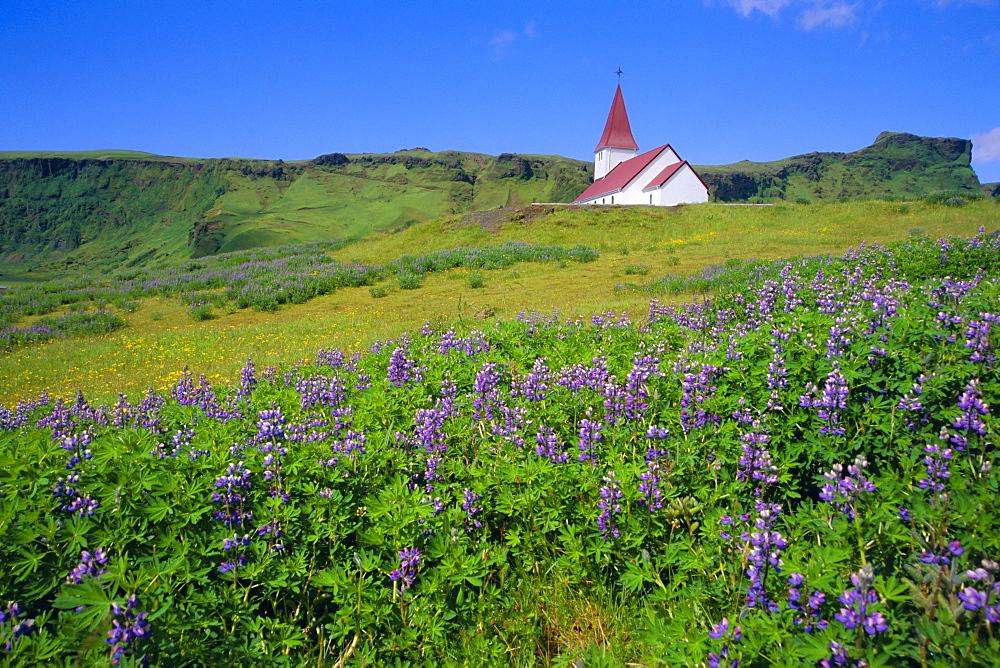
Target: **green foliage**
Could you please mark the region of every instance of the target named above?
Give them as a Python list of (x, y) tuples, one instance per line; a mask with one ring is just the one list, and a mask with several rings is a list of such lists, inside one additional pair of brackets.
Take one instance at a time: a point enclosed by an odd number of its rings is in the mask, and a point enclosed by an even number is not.
[(208, 320), (213, 318), (214, 316), (211, 303), (207, 302), (194, 302), (188, 310), (188, 314), (191, 319), (197, 322)]
[(469, 288), (476, 289), (485, 287), (486, 282), (485, 275), (481, 272), (470, 272), (466, 277), (466, 282)]
[[(994, 314), (1000, 306), (1000, 265), (975, 262), (998, 252), (996, 239), (980, 236), (857, 249), (839, 258), (799, 258), (779, 263), (727, 261), (701, 278), (717, 293), (712, 300), (689, 305), (651, 303), (645, 319), (598, 313), (587, 321), (527, 312), (483, 330), (426, 328), (353, 357), (330, 349), (289, 368), (258, 370), (251, 363), (231, 386), (214, 386), (185, 372), (168, 392), (104, 407), (42, 397), (0, 411), (0, 591), (22, 611), (0, 623), (0, 650), (11, 665), (91, 665), (109, 662), (108, 630), (125, 622), (127, 600), (148, 614), (149, 630), (126, 648), (122, 663), (225, 665), (476, 664), (700, 665), (721, 652), (745, 665), (816, 665), (843, 649), (846, 660), (878, 665), (990, 665), (1000, 651), (987, 606), (966, 604), (972, 591), (991, 591), (1000, 552), (1000, 457), (995, 447), (1000, 387)], [(37, 629), (14, 637), (13, 624), (29, 620)], [(863, 623), (850, 625), (861, 596)]]
[(373, 286), (369, 288), (371, 296), (376, 299), (386, 297), (389, 293), (388, 286)]
[(971, 142), (961, 139), (921, 137), (909, 134), (884, 132), (869, 146), (851, 153), (810, 153), (771, 162), (742, 161), (730, 165), (695, 167), (716, 200), (726, 202), (770, 202), (784, 200), (802, 203), (860, 198), (914, 199), (945, 191), (960, 193), (959, 197), (982, 196), (977, 177), (971, 167)]
[(129, 152), (50, 153), (0, 152), (0, 220), (0, 251), (20, 267), (62, 272), (84, 266), (90, 271), (149, 265), (158, 260), (213, 255), (217, 253), (354, 236), (395, 229), (458, 212), (535, 201), (571, 201), (590, 183), (592, 170), (588, 163), (554, 156), (490, 156), (462, 153), (323, 156), (313, 161), (290, 162), (240, 159), (192, 160)]
[(0, 352), (8, 352), (17, 347), (45, 342), (57, 338), (100, 335), (109, 333), (126, 326), (127, 322), (118, 316), (101, 310), (95, 311), (80, 311), (59, 317), (46, 317), (38, 319), (31, 325), (26, 327), (9, 326), (0, 330)]
[(648, 274), (650, 270), (649, 266), (642, 264), (629, 264), (624, 267), (623, 271), (625, 275), (644, 275)]
[(401, 289), (408, 290), (414, 290), (420, 288), (423, 280), (423, 274), (409, 269), (402, 269), (397, 274), (397, 280)]

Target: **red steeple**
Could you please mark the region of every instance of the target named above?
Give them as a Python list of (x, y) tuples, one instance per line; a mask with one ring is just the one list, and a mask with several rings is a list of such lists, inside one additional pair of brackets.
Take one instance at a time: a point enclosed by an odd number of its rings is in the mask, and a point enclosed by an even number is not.
[(607, 147), (621, 148), (638, 150), (638, 146), (633, 138), (621, 90), (620, 84), (617, 88), (604, 130), (595, 152)]

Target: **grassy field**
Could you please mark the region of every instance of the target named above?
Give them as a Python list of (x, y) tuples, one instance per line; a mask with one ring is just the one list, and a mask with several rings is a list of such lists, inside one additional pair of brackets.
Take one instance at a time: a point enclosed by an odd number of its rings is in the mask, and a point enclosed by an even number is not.
[(0, 358), (0, 403), (10, 404), (46, 391), (65, 397), (80, 389), (93, 400), (110, 401), (119, 390), (134, 398), (148, 387), (163, 389), (175, 382), (184, 365), (215, 382), (230, 382), (249, 356), (261, 367), (311, 359), (319, 348), (337, 348), (353, 352), (428, 323), (461, 330), (487, 327), (494, 319), (510, 319), (522, 310), (559, 311), (563, 317), (622, 310), (635, 314), (644, 310), (651, 295), (614, 289), (624, 283), (644, 283), (666, 274), (693, 275), (710, 265), (732, 259), (765, 259), (842, 252), (859, 243), (889, 243), (921, 232), (933, 238), (951, 235), (969, 236), (983, 225), (992, 231), (1000, 225), (1000, 206), (990, 201), (973, 202), (964, 207), (875, 201), (762, 207), (698, 205), (677, 209), (609, 208), (591, 210), (563, 209), (529, 223), (509, 223), (496, 233), (462, 224), (460, 215), (369, 238), (335, 252), (336, 259), (379, 263), (454, 246), (497, 244), (512, 240), (557, 245), (586, 244), (602, 252), (599, 260), (586, 264), (525, 264), (485, 273), (485, 287), (470, 288), (464, 268), (427, 276), (419, 290), (400, 290), (394, 279), (384, 283), (389, 295), (375, 300), (367, 287), (349, 288), (269, 314), (245, 309), (195, 323), (178, 301), (156, 298), (141, 301), (123, 331), (97, 338), (64, 340), (20, 349)]

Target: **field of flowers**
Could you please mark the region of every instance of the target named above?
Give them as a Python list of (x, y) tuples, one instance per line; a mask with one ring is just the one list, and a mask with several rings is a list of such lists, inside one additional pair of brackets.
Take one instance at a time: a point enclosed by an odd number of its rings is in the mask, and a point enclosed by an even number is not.
[(995, 437), (999, 387), (994, 327), (1000, 317), (999, 241), (983, 234), (970, 239), (917, 239), (891, 248), (865, 246), (838, 257), (740, 265), (715, 275), (712, 301), (666, 306), (654, 300), (640, 322), (613, 312), (565, 322), (553, 314), (528, 313), (481, 331), (426, 328), (354, 356), (322, 349), (311, 364), (259, 369), (248, 359), (239, 382), (224, 388), (184, 373), (171, 391), (106, 406), (41, 398), (0, 409), (0, 654), (12, 664), (403, 665), (499, 664), (674, 665), (992, 665), (1000, 654), (1000, 525)]
[[(127, 324), (115, 311), (127, 313), (138, 307), (137, 300), (154, 296), (175, 298), (189, 307), (188, 314), (196, 321), (212, 318), (214, 309), (250, 309), (271, 312), (286, 304), (300, 304), (342, 288), (372, 285), (394, 277), (403, 289), (417, 288), (426, 274), (462, 267), (472, 269), (497, 269), (523, 262), (589, 262), (599, 257), (597, 252), (584, 246), (563, 247), (514, 242), (478, 247), (465, 246), (415, 255), (404, 255), (386, 264), (345, 263), (334, 260), (329, 253), (349, 245), (349, 239), (234, 252), (155, 267), (130, 268), (100, 276), (84, 274), (24, 287), (9, 293), (0, 291), (0, 353), (22, 346), (63, 337), (111, 332)], [(65, 315), (40, 319), (25, 327), (18, 324), (25, 317), (55, 313), (67, 307), (71, 312)]]

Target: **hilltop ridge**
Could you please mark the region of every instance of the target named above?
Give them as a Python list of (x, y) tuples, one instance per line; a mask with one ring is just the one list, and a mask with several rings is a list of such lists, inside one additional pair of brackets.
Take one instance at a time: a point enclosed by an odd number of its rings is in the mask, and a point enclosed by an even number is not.
[[(592, 182), (593, 163), (557, 156), (503, 153), (497, 156), (471, 152), (429, 150), (419, 147), (388, 153), (328, 153), (309, 160), (286, 161), (237, 158), (197, 159), (121, 150), (66, 152), (0, 152), (0, 270), (56, 272), (134, 266), (249, 248), (358, 236), (404, 228), (429, 219), (502, 207), (517, 207), (534, 202), (570, 202)], [(963, 139), (921, 137), (905, 133), (882, 132), (872, 145), (850, 153), (815, 152), (770, 162), (743, 161), (729, 165), (696, 167), (717, 202), (825, 201), (863, 197), (911, 198), (947, 190), (997, 196), (1000, 186), (982, 187), (971, 167), (971, 142)]]
[(814, 152), (769, 162), (743, 161), (723, 166), (700, 166), (696, 168), (718, 201), (734, 202), (738, 201), (763, 202), (781, 200), (801, 200), (814, 201), (861, 197), (915, 197), (939, 191), (960, 191), (979, 192), (981, 188), (978, 178), (971, 166), (972, 141), (956, 138), (933, 138), (904, 133), (886, 131), (879, 134), (871, 145), (850, 153), (832, 152)]

